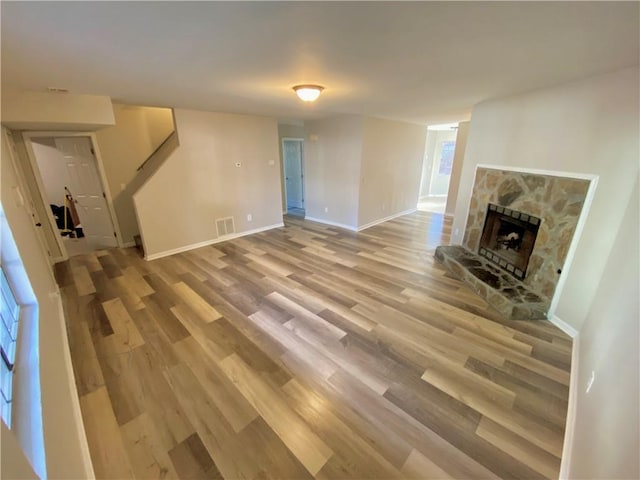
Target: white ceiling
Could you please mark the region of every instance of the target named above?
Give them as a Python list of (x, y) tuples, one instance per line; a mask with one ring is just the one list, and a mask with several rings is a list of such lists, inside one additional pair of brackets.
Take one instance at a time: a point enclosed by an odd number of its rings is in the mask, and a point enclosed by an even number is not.
[[(465, 119), (477, 102), (639, 64), (639, 3), (589, 2), (314, 2), (1, 2), (2, 88), (13, 87), (36, 90), (59, 86), (75, 93), (103, 94), (125, 103), (271, 115), (283, 120), (317, 118), (335, 114), (362, 114), (430, 124)], [(290, 88), (297, 83), (321, 83), (327, 89), (313, 106), (299, 102)]]

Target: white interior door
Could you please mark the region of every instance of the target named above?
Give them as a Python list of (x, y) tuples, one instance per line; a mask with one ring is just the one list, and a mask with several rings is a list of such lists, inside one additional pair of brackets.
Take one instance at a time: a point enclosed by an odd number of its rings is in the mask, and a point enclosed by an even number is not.
[(286, 198), (287, 208), (304, 208), (304, 192), (303, 181), (302, 158), (302, 140), (289, 140), (285, 139), (283, 142), (283, 151), (285, 178)]
[(107, 205), (97, 168), (89, 137), (61, 137), (55, 139), (56, 148), (63, 154), (69, 183), (68, 187), (77, 203), (76, 207), (86, 237), (90, 245), (96, 249), (113, 247), (117, 246), (115, 232)]

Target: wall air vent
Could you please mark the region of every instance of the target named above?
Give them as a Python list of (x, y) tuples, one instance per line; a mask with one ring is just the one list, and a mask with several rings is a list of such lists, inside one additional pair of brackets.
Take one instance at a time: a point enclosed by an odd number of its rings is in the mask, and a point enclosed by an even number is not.
[(216, 219), (216, 224), (217, 234), (218, 238), (230, 235), (235, 233), (234, 217), (226, 217), (224, 218)]

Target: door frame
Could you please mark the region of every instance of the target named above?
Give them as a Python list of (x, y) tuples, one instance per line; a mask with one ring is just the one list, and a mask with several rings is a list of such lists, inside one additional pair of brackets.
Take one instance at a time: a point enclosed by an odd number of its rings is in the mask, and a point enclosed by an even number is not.
[(69, 256), (50, 208), (47, 207), (48, 204), (45, 195), (44, 185), (38, 165), (32, 143), (34, 138), (49, 137), (88, 137), (91, 143), (96, 164), (99, 180), (104, 193), (109, 215), (116, 237), (117, 246), (121, 248), (123, 247), (122, 237), (116, 215), (111, 194), (106, 177), (106, 175), (96, 136), (94, 132), (46, 131), (26, 131), (22, 133), (27, 153), (40, 196), (40, 200), (43, 202), (47, 216), (52, 228), (54, 229), (56, 241), (63, 256), (58, 259), (54, 259), (55, 263), (68, 260)]
[(301, 178), (302, 198), (302, 202), (304, 210), (306, 211), (305, 196), (305, 190), (306, 192), (305, 183), (304, 154), (304, 138), (296, 137), (282, 137), (281, 140), (282, 158), (283, 166), (282, 164), (283, 184), (284, 185), (285, 213), (288, 211), (287, 198), (286, 173), (285, 150), (285, 141), (294, 141), (300, 143), (300, 162)]

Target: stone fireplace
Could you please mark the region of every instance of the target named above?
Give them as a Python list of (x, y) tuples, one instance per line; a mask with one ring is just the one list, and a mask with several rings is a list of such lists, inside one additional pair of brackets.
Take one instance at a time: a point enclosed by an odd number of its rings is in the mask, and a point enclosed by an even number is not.
[(476, 172), (462, 246), (440, 246), (435, 256), (456, 275), (467, 283), (507, 318), (518, 319), (546, 318), (556, 288), (580, 217), (591, 181), (586, 179), (502, 169), (498, 167), (478, 166)]

